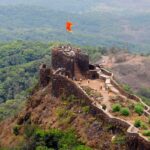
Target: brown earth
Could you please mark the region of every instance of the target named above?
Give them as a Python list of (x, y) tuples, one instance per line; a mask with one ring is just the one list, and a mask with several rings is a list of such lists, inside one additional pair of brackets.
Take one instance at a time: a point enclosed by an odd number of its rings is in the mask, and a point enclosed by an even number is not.
[[(93, 114), (87, 110), (86, 105), (82, 105), (77, 101), (72, 101), (56, 99), (52, 97), (50, 91), (51, 91), (51, 87), (49, 84), (47, 87), (43, 88), (40, 89), (33, 94), (28, 100), (26, 108), (19, 114), (17, 118), (7, 120), (0, 124), (0, 148), (3, 147), (10, 148), (14, 147), (19, 144), (21, 144), (24, 140), (23, 132), (20, 133), (19, 136), (15, 136), (12, 131), (13, 127), (18, 123), (20, 123), (25, 120), (27, 120), (30, 118), (31, 123), (39, 126), (43, 128), (43, 129), (56, 128), (65, 131), (68, 129), (73, 129), (77, 135), (79, 140), (81, 140), (84, 144), (89, 146), (94, 150), (116, 150), (120, 148), (125, 149), (125, 145), (120, 145), (112, 144), (112, 138), (116, 135), (122, 133), (121, 131), (114, 133), (114, 128), (112, 132), (109, 124), (104, 123), (103, 121), (98, 118)], [(23, 130), (23, 125), (21, 125), (21, 130)], [(22, 117), (24, 117), (24, 120), (22, 120)]]

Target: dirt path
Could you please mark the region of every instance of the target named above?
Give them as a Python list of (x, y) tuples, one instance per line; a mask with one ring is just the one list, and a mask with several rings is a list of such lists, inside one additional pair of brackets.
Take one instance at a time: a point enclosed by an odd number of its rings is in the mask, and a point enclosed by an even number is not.
[(87, 80), (77, 81), (78, 84), (82, 87), (88, 87), (101, 95), (102, 99), (100, 97), (100, 102), (101, 104), (105, 104), (107, 108), (108, 111), (111, 110), (111, 105), (110, 98), (111, 96), (115, 96), (115, 94), (111, 92), (108, 91), (105, 86), (105, 82), (102, 80), (98, 79), (96, 80)]

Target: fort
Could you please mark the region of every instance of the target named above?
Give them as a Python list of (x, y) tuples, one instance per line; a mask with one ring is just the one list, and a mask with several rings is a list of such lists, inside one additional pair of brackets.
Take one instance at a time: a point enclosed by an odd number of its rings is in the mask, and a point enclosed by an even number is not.
[[(52, 50), (52, 60), (51, 64), (52, 64), (51, 68), (47, 68), (45, 64), (40, 66), (40, 87), (44, 87), (51, 83), (52, 89), (52, 95), (58, 98), (64, 95), (66, 96), (73, 95), (78, 98), (85, 101), (87, 105), (89, 105), (92, 113), (100, 118), (105, 121), (114, 125), (123, 130), (126, 130), (127, 138), (127, 149), (132, 150), (150, 150), (150, 142), (148, 138), (142, 134), (142, 130), (134, 126), (134, 122), (133, 117), (124, 117), (118, 114), (117, 115), (112, 112), (112, 105), (117, 102), (121, 103), (124, 107), (128, 104), (134, 105), (138, 103), (142, 104), (144, 108), (144, 111), (142, 115), (137, 118), (145, 120), (150, 116), (150, 107), (148, 106), (138, 97), (136, 95), (127, 93), (116, 81), (113, 74), (107, 70), (100, 64), (90, 64), (89, 57), (87, 54), (83, 53), (80, 49), (71, 47), (70, 45), (61, 46), (57, 47)], [(102, 109), (105, 104), (106, 109)]]

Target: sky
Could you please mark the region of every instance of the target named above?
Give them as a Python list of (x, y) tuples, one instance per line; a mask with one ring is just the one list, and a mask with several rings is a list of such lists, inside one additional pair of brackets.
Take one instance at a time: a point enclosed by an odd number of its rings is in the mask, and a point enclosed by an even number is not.
[(47, 7), (51, 9), (67, 11), (79, 12), (90, 11), (102, 11), (106, 12), (119, 11), (117, 12), (124, 11), (137, 12), (141, 13), (146, 12), (144, 13), (150, 12), (150, 0), (0, 0), (0, 5), (16, 5), (20, 4), (31, 5), (38, 5), (43, 7)]

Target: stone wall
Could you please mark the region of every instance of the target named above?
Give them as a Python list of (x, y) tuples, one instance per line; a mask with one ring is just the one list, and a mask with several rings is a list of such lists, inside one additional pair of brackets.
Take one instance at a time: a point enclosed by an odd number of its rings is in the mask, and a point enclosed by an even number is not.
[[(119, 128), (123, 130), (127, 130), (127, 150), (138, 150), (136, 149), (143, 150), (149, 150), (150, 144), (142, 135), (139, 136), (138, 132), (134, 132), (132, 131), (133, 125), (130, 124), (130, 123), (120, 119), (120, 118), (113, 117), (111, 114), (106, 111), (102, 109), (101, 105), (96, 102), (95, 101), (95, 100), (90, 98), (85, 91), (72, 80), (62, 75), (57, 74), (53, 74), (51, 69), (48, 68), (47, 69), (45, 65), (40, 67), (40, 85), (42, 86), (46, 86), (51, 80), (52, 84), (52, 95), (56, 97), (59, 97), (65, 94), (67, 96), (73, 95), (79, 99), (83, 100), (84, 102), (85, 103), (90, 106), (92, 115), (95, 115), (103, 120), (108, 123), (113, 125), (117, 128)], [(113, 75), (112, 74), (111, 82), (122, 94), (128, 97), (137, 100), (135, 101), (140, 101), (140, 100), (137, 96), (129, 94), (122, 89), (117, 82), (113, 79)], [(149, 114), (146, 110), (145, 115), (149, 115)], [(103, 81), (107, 79), (103, 77)], [(107, 75), (109, 74), (107, 71)]]
[(79, 99), (84, 100), (85, 103), (91, 107), (91, 110), (93, 114), (97, 115), (103, 120), (113, 124), (118, 127), (127, 129), (127, 128), (131, 125), (126, 122), (120, 119), (113, 117), (108, 113), (102, 109), (101, 105), (99, 105), (93, 101), (95, 100), (93, 99), (92, 99), (87, 95), (85, 91), (74, 82), (68, 78), (65, 77), (61, 75), (53, 75), (52, 82), (52, 95), (57, 98), (63, 95), (68, 96), (73, 95)]
[[(42, 86), (46, 86), (51, 80), (52, 84), (52, 95), (55, 97), (60, 97), (63, 95), (68, 96), (73, 95), (82, 101), (89, 106), (92, 114), (95, 115), (100, 118), (104, 121), (116, 127), (127, 131), (127, 145), (126, 149), (129, 150), (150, 150), (150, 142), (147, 141), (142, 135), (138, 134), (137, 130), (135, 130), (134, 126), (128, 122), (116, 117), (112, 116), (107, 110), (103, 110), (101, 105), (97, 103), (94, 99), (90, 98), (84, 90), (72, 80), (70, 78), (73, 78), (76, 74), (79, 75), (81, 71), (81, 75), (89, 75), (88, 77), (92, 80), (94, 75), (96, 77), (94, 78), (99, 78), (99, 73), (94, 70), (90, 70), (89, 72), (89, 57), (85, 54), (81, 53), (77, 50), (73, 51), (64, 51), (61, 49), (54, 49), (52, 52), (52, 67), (55, 71), (61, 68), (64, 68), (67, 73), (69, 78), (68, 78), (65, 76), (58, 74), (52, 73), (51, 70), (42, 67), (40, 70), (40, 82)], [(127, 93), (115, 80), (113, 75), (114, 74), (103, 68), (101, 68), (102, 73), (105, 75), (101, 77), (105, 82), (107, 78), (109, 78), (112, 85), (118, 89), (120, 93), (130, 99), (135, 99), (133, 100), (138, 101), (144, 104), (145, 108), (148, 111), (144, 111), (145, 115), (149, 115), (149, 111), (148, 113), (149, 107), (144, 103), (143, 103), (141, 99), (135, 95)]]
[(81, 88), (76, 85), (71, 79), (64, 77), (66, 76), (58, 75), (53, 75), (52, 80), (52, 95), (56, 97), (60, 97), (62, 95), (70, 96), (71, 95), (75, 95), (78, 99), (87, 100), (87, 99), (90, 100), (90, 99), (86, 93), (81, 90)]
[(127, 139), (126, 146), (126, 150), (150, 150), (150, 142), (144, 139), (143, 137), (139, 136), (139, 134), (137, 133), (133, 133), (127, 132)]
[(96, 70), (90, 70), (88, 74), (88, 79), (99, 79), (99, 75)]
[(64, 68), (68, 77), (74, 79), (72, 78), (76, 78), (78, 80), (84, 76), (86, 76), (89, 70), (89, 56), (87, 54), (81, 53), (78, 49), (70, 47), (71, 46), (59, 48), (54, 48), (52, 51), (52, 69), (55, 70), (62, 68)]
[(77, 53), (76, 56), (76, 62), (80, 70), (83, 75), (87, 75), (86, 74), (89, 70), (89, 56), (87, 54), (81, 53)]
[(74, 58), (67, 56), (64, 55), (62, 51), (53, 50), (52, 53), (52, 69), (55, 70), (59, 69), (60, 68), (65, 68), (66, 72), (67, 75), (71, 78), (73, 78), (74, 74)]
[(112, 76), (112, 73), (107, 70), (103, 68), (101, 68), (101, 70), (104, 74), (108, 76)]
[[(133, 125), (129, 125), (129, 127), (127, 131), (127, 138), (126, 149), (129, 150), (150, 150), (150, 142), (144, 137), (139, 133), (138, 132), (134, 132), (132, 131)], [(127, 93), (115, 80), (113, 75), (114, 74), (110, 72), (105, 69), (102, 69), (102, 71), (105, 75), (110, 76), (111, 82), (111, 83), (115, 88), (119, 90), (120, 93), (130, 99), (132, 99), (138, 102), (141, 102), (145, 107), (146, 111), (144, 111), (144, 115), (146, 116), (150, 116), (149, 109), (150, 111), (149, 106), (148, 106), (143, 102), (141, 98), (137, 97), (136, 95)], [(107, 79), (106, 77), (102, 77), (102, 78), (105, 82)]]
[[(108, 123), (113, 125), (117, 128), (128, 131), (127, 132), (127, 150), (149, 150), (150, 144), (144, 137), (138, 136), (140, 135), (136, 132), (133, 132), (131, 128), (131, 127), (134, 128), (131, 124), (125, 121), (118, 118), (114, 117), (101, 108), (101, 106), (88, 96), (84, 90), (71, 80), (61, 75), (54, 75), (52, 81), (52, 94), (56, 97), (60, 97), (60, 96), (65, 94), (67, 96), (73, 95), (82, 100), (84, 100), (85, 103), (90, 106), (92, 115), (95, 115), (103, 120)], [(143, 149), (140, 148), (143, 147)]]

